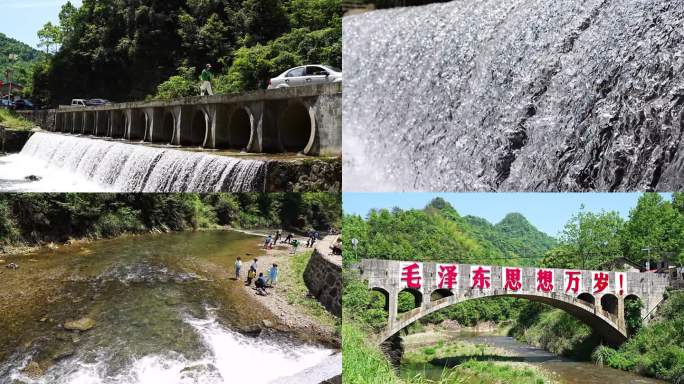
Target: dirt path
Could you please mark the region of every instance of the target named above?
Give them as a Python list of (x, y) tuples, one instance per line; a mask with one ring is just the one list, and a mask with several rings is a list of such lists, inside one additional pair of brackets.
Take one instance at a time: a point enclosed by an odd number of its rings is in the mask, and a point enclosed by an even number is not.
[[(243, 260), (242, 279), (244, 289), (256, 300), (267, 308), (283, 323), (291, 328), (307, 334), (320, 341), (339, 347), (340, 339), (334, 326), (330, 324), (323, 324), (318, 320), (308, 315), (306, 310), (291, 302), (288, 298), (294, 282), (287, 281), (287, 277), (291, 269), (290, 259), (293, 255), (291, 251), (291, 245), (279, 242), (273, 249), (264, 249), (264, 254), (257, 256), (258, 262), (258, 273), (263, 272), (266, 278), (272, 264), (276, 263), (279, 269), (278, 282), (274, 288), (267, 289), (268, 296), (257, 295), (253, 283), (250, 287), (244, 285), (247, 271), (253, 259)], [(314, 246), (321, 251), (328, 249), (338, 236), (327, 236)], [(297, 255), (310, 251), (314, 248), (306, 248), (306, 237), (294, 236), (302, 245), (298, 247)]]

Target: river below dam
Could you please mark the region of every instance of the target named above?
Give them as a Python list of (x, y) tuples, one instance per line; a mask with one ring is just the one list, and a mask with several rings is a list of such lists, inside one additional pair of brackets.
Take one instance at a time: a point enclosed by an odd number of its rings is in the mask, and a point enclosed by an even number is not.
[[(243, 282), (230, 279), (235, 258), (239, 256), (250, 258), (259, 254), (260, 237), (224, 230), (163, 234), (154, 234), (43, 248), (32, 253), (4, 257), (6, 263), (18, 263), (19, 269), (2, 268), (0, 299), (0, 384), (84, 383), (286, 383), (288, 377), (297, 377), (297, 383), (316, 384), (339, 373), (339, 363), (332, 348), (317, 343), (283, 325), (242, 286)], [(85, 318), (94, 320), (94, 327), (82, 332), (65, 330), (66, 322)]]
[[(495, 332), (449, 332), (446, 342), (463, 342), (475, 345), (485, 345), (506, 352), (505, 356), (495, 356), (489, 355), (485, 357), (473, 356), (466, 358), (462, 356), (436, 359), (428, 363), (420, 364), (402, 362), (400, 370), (402, 377), (411, 378), (419, 374), (429, 380), (439, 380), (447, 367), (452, 367), (471, 358), (496, 362), (521, 363), (528, 363), (541, 369), (550, 378), (561, 384), (661, 384), (666, 382), (607, 367), (595, 365), (591, 362), (579, 361), (557, 356), (552, 353), (518, 341), (512, 337), (499, 335)], [(418, 343), (409, 349), (419, 348)], [(419, 347), (421, 348), (429, 345), (425, 344)]]

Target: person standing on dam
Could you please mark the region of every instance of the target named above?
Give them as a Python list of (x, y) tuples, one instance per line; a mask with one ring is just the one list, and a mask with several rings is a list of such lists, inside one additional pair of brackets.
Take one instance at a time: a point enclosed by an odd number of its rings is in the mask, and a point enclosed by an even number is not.
[(211, 96), (213, 95), (213, 92), (211, 82), (213, 79), (213, 74), (211, 70), (212, 68), (211, 64), (206, 64), (205, 69), (200, 73), (201, 86), (200, 88), (201, 96), (205, 96), (205, 94)]

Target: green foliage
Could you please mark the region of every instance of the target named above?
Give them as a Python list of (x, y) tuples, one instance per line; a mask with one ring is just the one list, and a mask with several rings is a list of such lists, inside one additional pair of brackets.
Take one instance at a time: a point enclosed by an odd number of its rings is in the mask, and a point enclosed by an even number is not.
[(339, 1), (329, 0), (169, 0), (165, 1), (147, 0), (86, 0), (79, 9), (68, 3), (62, 7), (59, 26), (46, 25), (40, 32), (41, 39), (46, 47), (61, 45), (47, 66), (34, 72), (34, 96), (54, 104), (67, 102), (74, 97), (90, 98), (101, 97), (116, 100), (141, 99), (151, 94), (161, 99), (199, 94), (195, 79), (189, 76), (187, 69), (201, 67), (208, 63), (214, 64), (217, 75), (215, 89), (217, 93), (236, 92), (265, 87), (267, 81), (291, 66), (316, 63), (341, 66), (341, 9)]
[(614, 358), (616, 351), (611, 348), (606, 346), (600, 345), (591, 353), (591, 358), (594, 363), (598, 365), (606, 365), (608, 361)]
[[(25, 44), (0, 33), (0, 79), (5, 83), (9, 82), (6, 76), (6, 69), (12, 69), (12, 82), (26, 87), (31, 88), (34, 64), (45, 60), (45, 54)], [(10, 54), (17, 54), (17, 61), (11, 61), (9, 57)], [(18, 92), (13, 91), (14, 96), (18, 95)]]
[(529, 344), (543, 348), (558, 355), (572, 356), (581, 359), (588, 358), (596, 342), (592, 333), (591, 328), (567, 313), (559, 309), (551, 309), (547, 306), (536, 303), (530, 303), (530, 307), (521, 311), (515, 326), (510, 332), (512, 336)]
[(0, 107), (0, 125), (5, 127), (14, 129), (19, 130), (27, 130), (32, 128), (36, 125), (25, 119), (21, 116), (14, 112)]
[[(302, 194), (301, 199), (292, 199), (289, 194), (268, 194), (246, 193), (242, 194), (11, 194), (0, 194), (0, 237), (5, 244), (19, 242), (37, 244), (53, 241), (62, 242), (70, 238), (93, 237), (111, 237), (126, 233), (138, 233), (151, 230), (174, 231), (215, 227), (221, 225), (245, 226), (255, 222), (266, 227), (284, 226), (294, 229), (306, 230), (311, 228), (322, 231), (340, 221), (339, 210), (327, 211), (331, 207), (336, 207), (334, 200), (340, 200), (339, 194)], [(293, 219), (288, 216), (291, 212), (307, 212)], [(248, 220), (244, 219), (243, 213), (248, 214)]]
[(560, 235), (558, 247), (548, 252), (543, 260), (543, 264), (550, 267), (565, 268), (599, 269), (606, 268), (617, 258), (622, 256), (621, 247), (621, 232), (625, 223), (616, 211), (596, 213), (584, 211), (584, 206), (582, 209), (568, 221)]
[(676, 383), (684, 382), (684, 332), (684, 292), (673, 292), (660, 307), (655, 321), (643, 327), (607, 359), (603, 362), (609, 366), (620, 369), (633, 371), (650, 376), (661, 378)]
[(642, 317), (643, 302), (638, 298), (627, 298), (624, 302), (624, 308), (625, 320), (627, 327), (629, 336), (635, 334), (642, 326)]
[(387, 313), (384, 309), (385, 305), (385, 299), (381, 293), (368, 290), (367, 285), (359, 277), (357, 273), (345, 268), (343, 271), (343, 278), (344, 288), (342, 300), (343, 310), (343, 317), (345, 321), (354, 322), (370, 330), (381, 330), (387, 323)]
[(163, 100), (185, 97), (196, 95), (199, 88), (199, 82), (196, 78), (196, 69), (194, 68), (179, 67), (177, 75), (172, 76), (167, 80), (163, 82), (157, 87), (156, 98)]
[[(530, 261), (541, 257), (546, 250), (555, 243), (553, 239), (537, 230), (526, 221), (515, 215), (510, 215), (495, 227), (482, 219), (471, 217), (461, 217), (452, 206), (442, 199), (437, 199), (422, 210), (371, 210), (365, 220), (359, 216), (349, 215), (344, 216), (345, 242), (345, 262), (352, 263), (357, 262), (359, 258), (379, 258), (399, 260), (446, 260), (466, 263), (470, 262), (513, 265), (530, 264)], [(350, 241), (353, 237), (359, 240), (358, 249), (353, 253)], [(530, 252), (521, 255), (515, 252)]]
[(664, 200), (660, 194), (654, 193), (645, 193), (639, 200), (637, 206), (629, 212), (629, 220), (626, 224), (622, 240), (625, 253), (631, 260), (643, 261), (648, 258), (649, 253), (642, 250), (649, 247), (652, 260), (658, 260), (667, 257), (676, 261), (684, 248), (684, 214), (681, 210), (681, 194), (675, 194), (676, 201), (672, 202)]
[(377, 346), (370, 341), (368, 333), (360, 326), (350, 321), (346, 318), (342, 325), (342, 340), (343, 368), (342, 373), (345, 384), (401, 384), (402, 381), (397, 377), (392, 367)]

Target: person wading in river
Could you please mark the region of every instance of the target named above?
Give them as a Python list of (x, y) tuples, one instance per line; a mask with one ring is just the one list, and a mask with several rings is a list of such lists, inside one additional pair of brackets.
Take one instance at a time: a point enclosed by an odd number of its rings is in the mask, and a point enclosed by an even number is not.
[(212, 67), (211, 64), (206, 64), (205, 69), (200, 73), (201, 86), (200, 88), (201, 96), (205, 96), (205, 93), (210, 96), (214, 94), (213, 93), (211, 82), (213, 79), (213, 74), (211, 71)]
[(238, 280), (240, 279), (240, 273), (242, 265), (242, 262), (240, 257), (237, 257), (237, 259), (235, 263), (235, 279)]
[(269, 284), (273, 287), (275, 287), (277, 281), (278, 271), (278, 265), (274, 263), (273, 265), (272, 263), (272, 267), (269, 272)]

